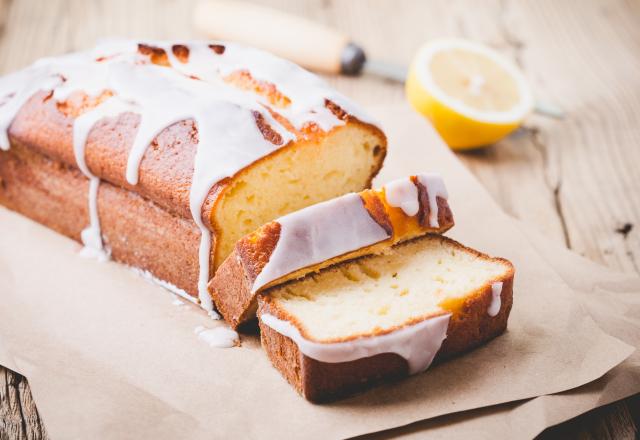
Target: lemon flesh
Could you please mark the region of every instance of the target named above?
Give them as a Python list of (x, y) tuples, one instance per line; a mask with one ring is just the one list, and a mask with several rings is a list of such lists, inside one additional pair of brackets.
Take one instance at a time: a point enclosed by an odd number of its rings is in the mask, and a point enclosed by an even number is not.
[(431, 120), (436, 129), (451, 148), (458, 149), (475, 148), (494, 143), (510, 133), (519, 126), (532, 107), (531, 94), (522, 74), (499, 54), (484, 46), (463, 40), (438, 40), (423, 47), (412, 64), (406, 83), (406, 94), (409, 101), (416, 110)]

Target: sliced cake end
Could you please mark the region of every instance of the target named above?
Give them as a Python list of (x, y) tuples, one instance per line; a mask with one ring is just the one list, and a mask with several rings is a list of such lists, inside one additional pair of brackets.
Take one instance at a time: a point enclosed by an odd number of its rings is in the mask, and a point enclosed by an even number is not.
[(447, 238), (435, 235), (428, 235), (396, 246), (383, 254), (360, 258), (334, 266), (296, 281), (271, 288), (259, 296), (259, 316), (262, 343), (273, 364), (298, 391), (311, 401), (331, 400), (369, 387), (378, 382), (424, 371), (435, 358), (439, 359), (468, 350), (502, 333), (506, 327), (512, 301), (513, 266), (506, 260), (487, 256)]

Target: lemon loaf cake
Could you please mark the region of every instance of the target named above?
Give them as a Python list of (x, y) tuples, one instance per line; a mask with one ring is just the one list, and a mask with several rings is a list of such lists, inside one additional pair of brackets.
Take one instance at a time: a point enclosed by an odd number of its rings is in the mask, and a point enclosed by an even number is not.
[(83, 253), (114, 259), (143, 270), (195, 298), (208, 310), (213, 306), (205, 285), (220, 264), (231, 251), (236, 241), (259, 226), (289, 212), (344, 194), (367, 188), (381, 166), (386, 153), (386, 137), (363, 111), (312, 74), (289, 62), (258, 50), (221, 42), (158, 42), (110, 41), (86, 52), (44, 59), (23, 70), (0, 78), (0, 203), (85, 244)]
[(383, 252), (395, 243), (407, 240), (429, 232), (441, 233), (453, 227), (453, 217), (447, 201), (447, 193), (442, 178), (433, 174), (421, 174), (396, 180), (377, 190), (366, 190), (358, 194), (352, 193), (296, 211), (267, 224), (237, 242), (233, 251), (222, 264), (209, 284), (209, 289), (217, 309), (234, 329), (248, 321), (255, 319), (258, 293), (271, 286), (315, 272), (327, 266), (363, 255)]
[(507, 260), (489, 257), (442, 236), (430, 234), (395, 246), (383, 254), (363, 257), (333, 266), (299, 280), (273, 287), (260, 295), (258, 313), (262, 344), (273, 364), (292, 385), (308, 400), (318, 402), (334, 399), (365, 389), (373, 384), (426, 370), (434, 359), (442, 359), (468, 350), (500, 334), (505, 330), (512, 303), (513, 267)]

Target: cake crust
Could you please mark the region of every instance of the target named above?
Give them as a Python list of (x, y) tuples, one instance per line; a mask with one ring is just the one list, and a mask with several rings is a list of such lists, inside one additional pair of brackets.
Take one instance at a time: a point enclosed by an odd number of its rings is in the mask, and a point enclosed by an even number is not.
[[(106, 246), (110, 249), (112, 258), (117, 261), (150, 272), (156, 277), (173, 285), (191, 295), (197, 295), (198, 255), (199, 231), (193, 221), (174, 215), (134, 192), (103, 182), (98, 193), (100, 214)], [(89, 216), (87, 202), (88, 180), (77, 169), (50, 159), (18, 143), (14, 143), (9, 151), (0, 151), (0, 204), (79, 242), (82, 230), (86, 227)]]
[[(303, 354), (293, 340), (259, 321), (262, 345), (273, 365), (298, 392), (311, 402), (320, 403), (342, 398), (367, 389), (377, 384), (402, 378), (408, 375), (409, 370), (407, 361), (399, 355), (392, 353), (384, 353), (347, 362), (330, 363), (318, 361)], [(449, 311), (452, 315), (449, 321), (446, 338), (437, 354), (434, 362), (439, 362), (468, 351), (496, 337), (505, 331), (513, 300), (514, 268), (508, 260), (488, 256), (445, 237), (440, 237), (445, 241), (461, 250), (475, 254), (480, 258), (500, 262), (506, 265), (509, 269), (503, 276), (486, 283), (467, 295), (461, 303), (456, 304), (455, 308)], [(314, 341), (305, 331), (304, 327), (272, 300), (266, 291), (258, 296), (258, 317), (269, 314), (293, 324), (305, 338)], [(492, 286), (493, 282), (502, 282), (500, 311), (493, 317), (486, 312), (492, 301)], [(342, 342), (354, 339), (361, 335), (352, 335), (332, 342)], [(412, 321), (415, 323), (437, 315), (429, 315)], [(399, 326), (384, 333), (403, 327)]]
[(442, 233), (454, 226), (453, 214), (445, 198), (437, 197), (439, 227), (435, 228), (430, 227), (427, 220), (430, 210), (426, 195), (427, 189), (412, 176), (411, 180), (418, 187), (420, 204), (418, 214), (409, 217), (400, 209), (389, 206), (385, 199), (383, 190), (365, 190), (359, 194), (370, 216), (391, 235), (389, 239), (301, 269), (270, 282), (256, 292), (252, 292), (252, 286), (258, 275), (266, 265), (277, 244), (280, 232), (280, 226), (277, 221), (270, 222), (255, 232), (239, 240), (229, 257), (221, 264), (209, 285), (209, 291), (217, 308), (234, 330), (244, 325), (250, 326), (256, 315), (258, 293), (276, 284), (301, 277), (342, 261), (353, 259), (364, 255), (382, 252), (393, 244), (430, 232)]

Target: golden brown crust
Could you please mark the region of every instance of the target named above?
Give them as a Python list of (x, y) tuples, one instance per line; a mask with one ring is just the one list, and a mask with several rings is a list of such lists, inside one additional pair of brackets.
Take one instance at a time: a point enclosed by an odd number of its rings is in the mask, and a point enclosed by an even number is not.
[(365, 190), (360, 193), (360, 197), (371, 218), (382, 227), (389, 236), (393, 236), (394, 232), (394, 226), (389, 212), (389, 207), (383, 200), (384, 196), (382, 192), (373, 190)]
[[(394, 353), (385, 353), (370, 357), (342, 363), (326, 363), (308, 357), (301, 353), (293, 340), (277, 332), (259, 321), (262, 345), (272, 363), (300, 394), (312, 402), (324, 402), (347, 396), (356, 392), (362, 391), (378, 383), (399, 378), (408, 375), (408, 365), (405, 359)], [(504, 276), (489, 282), (470, 293), (462, 300), (455, 303), (454, 307), (442, 306), (452, 314), (447, 331), (447, 336), (435, 358), (436, 363), (474, 348), (504, 332), (512, 306), (514, 270), (510, 262), (500, 258), (491, 258), (445, 237), (441, 237), (459, 248), (476, 254), (481, 258), (505, 263), (509, 269)], [(308, 337), (303, 326), (281, 308), (267, 295), (259, 295), (258, 316), (269, 313), (279, 319), (287, 320), (297, 327), (303, 337)], [(500, 312), (494, 317), (489, 316), (487, 311), (492, 301), (492, 282), (503, 281)], [(363, 335), (350, 335), (336, 342), (347, 341)], [(434, 316), (430, 315), (417, 320), (418, 321)], [(279, 354), (286, 353), (286, 359)]]
[[(242, 263), (240, 258), (227, 258), (224, 263), (227, 269), (219, 273), (217, 282), (227, 284), (230, 292), (239, 301), (234, 303), (221, 301), (215, 304), (217, 311), (223, 316), (232, 316), (237, 310), (248, 311), (252, 309), (251, 298), (246, 296), (241, 295), (241, 292), (250, 291), (252, 283), (247, 275), (245, 268)], [(236, 328), (243, 323), (244, 314), (240, 314), (237, 320), (233, 323), (233, 327)], [(237, 288), (238, 292), (232, 291)], [(253, 312), (255, 315), (255, 308)]]
[[(135, 188), (126, 181), (124, 172), (129, 154), (140, 119), (139, 114), (125, 113), (116, 118), (106, 118), (98, 122), (89, 135), (85, 151), (86, 163), (92, 173), (117, 186), (134, 191), (142, 196), (151, 200), (166, 210), (186, 218), (190, 218), (189, 195), (197, 143), (197, 132), (192, 121), (184, 121), (174, 124), (166, 129), (155, 139), (147, 150), (140, 165), (139, 181)], [(27, 102), (17, 114), (10, 128), (9, 134), (12, 144), (21, 144), (43, 155), (72, 167), (76, 168), (76, 162), (72, 144), (74, 118), (61, 112), (53, 99), (47, 99), (47, 92), (39, 92)]]
[(227, 286), (228, 296), (237, 300), (233, 302), (227, 301), (216, 301), (216, 309), (225, 317), (238, 317), (231, 322), (235, 329), (244, 322), (248, 321), (255, 317), (256, 308), (251, 296), (244, 294), (251, 291), (252, 284), (260, 270), (265, 265), (274, 249), (279, 238), (280, 230), (280, 224), (276, 222), (270, 222), (262, 227), (259, 234), (253, 234), (251, 239), (256, 241), (251, 245), (236, 246), (235, 251), (224, 262), (225, 269), (220, 268), (216, 273), (216, 286)]
[(406, 361), (401, 357), (392, 353), (383, 353), (367, 358), (358, 359), (350, 362), (336, 363), (321, 362), (301, 354), (296, 344), (289, 338), (281, 334), (260, 322), (261, 344), (272, 364), (296, 390), (308, 400), (315, 403), (320, 403), (348, 396), (383, 382), (391, 381), (405, 376), (409, 373)]
[[(111, 251), (114, 260), (148, 271), (158, 278), (168, 282), (197, 298), (199, 231), (194, 222), (168, 212), (133, 192), (102, 182), (98, 194), (98, 203), (102, 232), (105, 237), (105, 244)], [(0, 204), (20, 213), (54, 230), (80, 242), (80, 233), (88, 225), (88, 180), (75, 168), (49, 159), (14, 141), (10, 151), (0, 152)]]
[(261, 227), (258, 232), (242, 239), (236, 244), (236, 248), (238, 257), (237, 260), (241, 262), (247, 275), (248, 280), (253, 282), (262, 269), (267, 263), (278, 242), (280, 236), (281, 226), (278, 222), (274, 221), (266, 224)]
[(208, 288), (216, 306), (226, 321), (234, 328), (255, 318), (256, 296), (259, 292), (286, 281), (299, 278), (307, 274), (336, 263), (372, 253), (379, 253), (393, 244), (431, 232), (443, 233), (453, 226), (453, 216), (447, 201), (437, 197), (439, 228), (433, 228), (419, 218), (428, 217), (429, 205), (427, 198), (421, 198), (419, 214), (410, 218), (399, 208), (393, 208), (386, 203), (383, 190), (366, 190), (359, 193), (370, 216), (392, 236), (387, 240), (299, 270), (269, 283), (257, 292), (251, 292), (251, 285), (267, 263), (277, 243), (280, 229), (277, 222), (271, 222), (239, 240), (231, 254), (219, 267), (215, 275), (210, 282)]

